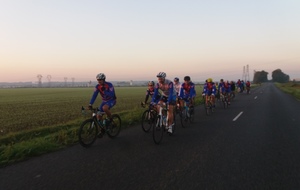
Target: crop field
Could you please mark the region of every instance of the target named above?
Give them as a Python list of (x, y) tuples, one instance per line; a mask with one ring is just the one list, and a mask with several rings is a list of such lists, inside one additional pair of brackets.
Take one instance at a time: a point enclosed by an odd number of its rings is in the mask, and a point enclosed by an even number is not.
[[(7, 134), (17, 132), (52, 126), (61, 125), (70, 122), (82, 121), (84, 119), (81, 112), (81, 106), (87, 106), (91, 97), (93, 92), (93, 88), (17, 88), (13, 89), (0, 89), (0, 137)], [(140, 102), (144, 100), (145, 97), (146, 87), (116, 87), (115, 89), (117, 97), (117, 102), (116, 106), (112, 108), (112, 112), (122, 114), (126, 117), (121, 120), (128, 120), (127, 122), (131, 122), (130, 114), (144, 110), (140, 106)], [(98, 106), (101, 102), (100, 94), (95, 101), (94, 106)], [(198, 84), (196, 88), (199, 97), (201, 93), (201, 89)]]

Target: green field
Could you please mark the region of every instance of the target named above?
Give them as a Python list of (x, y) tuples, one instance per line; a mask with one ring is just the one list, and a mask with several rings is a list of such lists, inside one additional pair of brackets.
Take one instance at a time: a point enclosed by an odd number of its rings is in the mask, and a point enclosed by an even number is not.
[[(94, 89), (92, 88), (28, 88), (0, 89), (0, 166), (16, 160), (20, 160), (47, 152), (56, 150), (63, 147), (77, 143), (77, 131), (81, 122), (86, 119), (81, 112), (81, 106), (87, 106), (91, 97)], [(144, 100), (147, 87), (116, 87), (117, 102), (116, 106), (112, 108), (112, 112), (120, 114), (122, 121), (122, 128), (124, 129), (138, 123), (144, 109), (140, 107), (140, 102)], [(196, 89), (197, 94), (196, 103), (199, 104), (203, 98), (201, 96), (202, 88), (197, 84)], [(100, 94), (94, 104), (97, 107), (101, 102)]]

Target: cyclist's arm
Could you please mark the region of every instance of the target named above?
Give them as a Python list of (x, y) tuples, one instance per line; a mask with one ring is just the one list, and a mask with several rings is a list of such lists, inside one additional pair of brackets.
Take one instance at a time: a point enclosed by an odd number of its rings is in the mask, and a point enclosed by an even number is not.
[(95, 101), (98, 95), (99, 91), (97, 87), (99, 85), (96, 85), (95, 89), (94, 87), (94, 91), (90, 101), (89, 105), (93, 105), (93, 104)]
[(169, 84), (169, 92), (168, 101), (167, 99), (168, 105), (170, 103), (173, 97), (172, 98), (174, 91), (174, 85), (171, 81)]
[(150, 91), (148, 90), (147, 90), (144, 103), (147, 103), (148, 100), (150, 95)]

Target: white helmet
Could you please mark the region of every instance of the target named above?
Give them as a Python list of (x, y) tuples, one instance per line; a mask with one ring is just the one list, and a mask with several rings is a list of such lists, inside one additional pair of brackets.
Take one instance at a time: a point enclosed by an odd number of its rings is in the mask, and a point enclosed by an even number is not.
[(157, 77), (165, 78), (166, 77), (166, 73), (164, 72), (159, 72), (157, 75)]
[(96, 79), (99, 80), (105, 80), (106, 78), (105, 74), (101, 73), (99, 73), (98, 75), (97, 73)]

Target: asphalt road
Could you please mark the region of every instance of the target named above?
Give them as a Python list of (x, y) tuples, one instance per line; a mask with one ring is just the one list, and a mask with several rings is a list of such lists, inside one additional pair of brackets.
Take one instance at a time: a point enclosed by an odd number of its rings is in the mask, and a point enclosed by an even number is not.
[(195, 123), (185, 128), (178, 126), (174, 136), (165, 135), (160, 145), (154, 144), (151, 133), (147, 134), (143, 132), (140, 126), (132, 127), (122, 131), (118, 137), (112, 140), (107, 137), (97, 140), (91, 148), (86, 149), (78, 145), (56, 152), (48, 154), (9, 166), (0, 169), (0, 189), (6, 190), (13, 189), (108, 189), (252, 189), (300, 189), (300, 102), (277, 89), (271, 82), (255, 89), (249, 94), (237, 94), (228, 110), (218, 106), (212, 116), (206, 116), (202, 105), (196, 108), (196, 118)]

